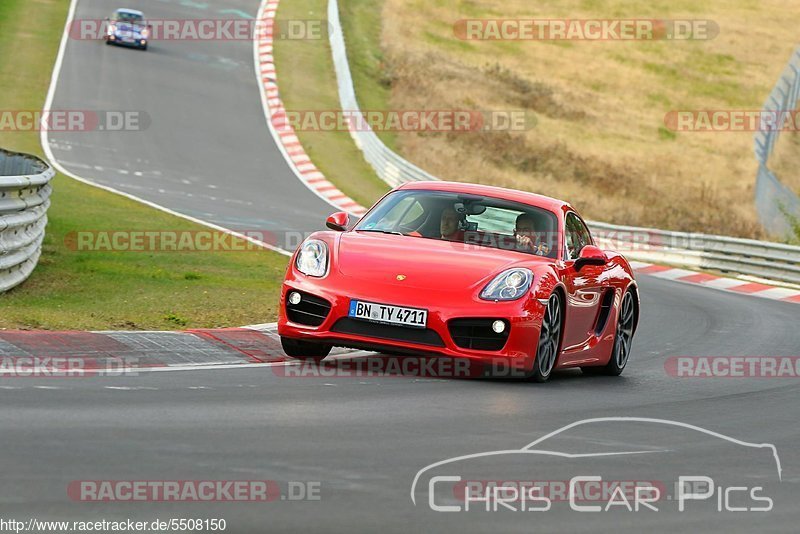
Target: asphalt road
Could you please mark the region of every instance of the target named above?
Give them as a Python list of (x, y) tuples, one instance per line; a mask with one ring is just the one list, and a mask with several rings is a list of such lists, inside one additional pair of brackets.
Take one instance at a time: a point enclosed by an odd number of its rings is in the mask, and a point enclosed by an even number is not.
[[(52, 106), (52, 110), (129, 111), (140, 113), (139, 130), (49, 132), (48, 140), (55, 159), (69, 171), (81, 177), (143, 198), (185, 214), (238, 230), (274, 233), (276, 244), (294, 248), (299, 242), (296, 233), (312, 232), (324, 226), (324, 217), (337, 210), (310, 192), (291, 172), (268, 132), (255, 75), (252, 41), (186, 41), (170, 40), (153, 42), (147, 51), (106, 45), (102, 41), (69, 39)], [(182, 0), (140, 0), (132, 3), (150, 19), (210, 19), (255, 17), (259, 4), (257, 0), (237, 0), (194, 2)], [(97, 20), (110, 16), (117, 5), (103, 0), (79, 0), (75, 19)]]
[[(667, 376), (664, 359), (679, 355), (796, 355), (800, 341), (796, 306), (643, 277), (641, 281), (644, 314), (629, 367), (621, 378), (586, 377), (578, 372), (561, 373), (546, 385), (509, 381), (426, 379), (401, 375), (354, 377), (291, 377), (276, 367), (237, 370), (149, 373), (134, 377), (5, 380), (0, 390), (3, 451), (1, 456), (0, 517), (69, 519), (198, 517), (227, 519), (230, 532), (336, 531), (488, 531), (590, 532), (613, 527), (618, 531), (755, 532), (792, 532), (798, 518), (797, 503), (800, 493), (800, 431), (796, 423), (800, 389), (796, 379), (690, 379)], [(783, 469), (782, 482), (776, 483), (775, 468), (751, 461), (752, 451), (711, 437), (689, 442), (684, 433), (603, 423), (600, 434), (577, 432), (567, 443), (594, 451), (611, 442), (611, 449), (630, 450), (640, 444), (676, 452), (656, 456), (619, 480), (669, 480), (680, 474), (716, 471), (739, 473), (752, 484), (768, 484), (776, 507), (770, 512), (746, 514), (716, 511), (715, 501), (682, 514), (666, 506), (657, 513), (622, 513), (598, 516), (563, 509), (533, 513), (433, 513), (423, 501), (414, 506), (409, 495), (415, 472), (436, 461), (476, 452), (518, 448), (567, 424), (589, 417), (631, 416), (677, 420), (749, 442), (775, 444)], [(131, 480), (243, 480), (308, 481), (320, 483), (321, 501), (253, 503), (91, 503), (70, 501), (65, 490), (73, 480)], [(548, 460), (518, 467), (521, 480), (565, 480), (580, 464), (584, 475), (619, 467), (600, 458), (594, 463)]]
[[(798, 306), (645, 277), (640, 279), (643, 314), (630, 365), (621, 378), (586, 377), (577, 372), (561, 373), (546, 385), (512, 381), (421, 379), (413, 376), (293, 378), (275, 367), (184, 372), (145, 373), (133, 377), (69, 379), (5, 379), (0, 382), (2, 449), (0, 456), (0, 518), (79, 520), (120, 519), (225, 518), (229, 532), (393, 532), (418, 531), (633, 532), (795, 532), (800, 517), (799, 388), (797, 379), (678, 379), (666, 374), (663, 363), (669, 356), (799, 356)], [(79, 133), (51, 135), (55, 157), (72, 172), (186, 213), (237, 229), (312, 230), (331, 209), (305, 189), (291, 174), (271, 141), (261, 110), (249, 43), (157, 43), (146, 53), (73, 40), (68, 46), (53, 109), (144, 109), (153, 119), (147, 131), (111, 135)], [(659, 512), (578, 513), (559, 503), (547, 512), (433, 512), (424, 499), (410, 500), (411, 485), (417, 472), (435, 461), (483, 451), (517, 449), (561, 427), (589, 417), (632, 416), (680, 421), (749, 442), (776, 445), (783, 471), (778, 483), (774, 466), (753, 459), (753, 450), (710, 436), (668, 431), (645, 424), (603, 423), (572, 432), (558, 447), (594, 452), (648, 448), (652, 453), (635, 457), (539, 458), (532, 462), (489, 463), (479, 469), (481, 479), (556, 480), (601, 472), (620, 479), (668, 480), (682, 474), (725, 473), (751, 485), (765, 485), (775, 502), (772, 512), (718, 512), (715, 498), (682, 514), (665, 501)], [(255, 480), (319, 482), (321, 499), (264, 503), (75, 502), (66, 495), (69, 482), (79, 480)], [(136, 3), (152, 17), (203, 17), (196, 5), (211, 4), (255, 14), (257, 1), (193, 2), (174, 0), (150, 0)], [(107, 2), (81, 0), (77, 17), (106, 17)]]

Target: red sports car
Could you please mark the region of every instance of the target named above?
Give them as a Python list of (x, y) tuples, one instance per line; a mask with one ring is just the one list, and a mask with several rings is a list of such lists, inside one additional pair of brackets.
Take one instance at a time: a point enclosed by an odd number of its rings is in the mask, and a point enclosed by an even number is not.
[(566, 202), (526, 192), (480, 185), (437, 181), (407, 183), (386, 194), (351, 230), (347, 213), (331, 214), (326, 223), (331, 230), (316, 232), (305, 240), (292, 257), (282, 288), (278, 327), (284, 351), (291, 357), (322, 360), (334, 345), (399, 354), (441, 355), (520, 372), (542, 383), (557, 369), (580, 367), (583, 371), (619, 375), (627, 364), (639, 315), (639, 295), (630, 264), (618, 253), (598, 249), (580, 215)]

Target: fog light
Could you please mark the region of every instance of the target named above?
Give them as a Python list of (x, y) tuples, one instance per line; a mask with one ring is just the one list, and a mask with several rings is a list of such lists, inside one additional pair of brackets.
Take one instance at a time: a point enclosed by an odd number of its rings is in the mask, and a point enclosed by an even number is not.
[(289, 300), (290, 304), (294, 305), (298, 305), (301, 301), (301, 294), (296, 292), (291, 292), (289, 295)]
[(497, 320), (492, 323), (492, 330), (496, 333), (498, 334), (503, 333), (506, 327), (505, 322), (500, 320)]

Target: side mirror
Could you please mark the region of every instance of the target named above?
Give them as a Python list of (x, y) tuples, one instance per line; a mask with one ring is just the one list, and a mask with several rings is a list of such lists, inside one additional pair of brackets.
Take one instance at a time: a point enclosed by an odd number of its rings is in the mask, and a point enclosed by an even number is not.
[(349, 223), (349, 215), (345, 212), (336, 212), (328, 217), (326, 221), (326, 226), (331, 229), (337, 231), (345, 231)]
[(594, 265), (601, 266), (607, 263), (608, 259), (605, 253), (599, 248), (593, 245), (585, 245), (581, 251), (579, 257), (575, 262), (575, 270), (580, 271), (585, 265)]

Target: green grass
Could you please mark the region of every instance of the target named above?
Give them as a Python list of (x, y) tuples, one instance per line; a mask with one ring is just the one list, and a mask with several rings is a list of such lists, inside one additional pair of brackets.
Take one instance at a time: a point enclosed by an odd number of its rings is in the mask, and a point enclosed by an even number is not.
[[(299, 40), (281, 39), (276, 40), (274, 50), (277, 76), (283, 102), (288, 110), (340, 110), (336, 80), (327, 35), (325, 31), (323, 38)], [(346, 131), (299, 131), (298, 137), (308, 155), (323, 174), (347, 195), (367, 207), (388, 190), (388, 186), (376, 175)], [(298, 0), (290, 2), (286, 1), (280, 4), (278, 15), (279, 20), (295, 20), (326, 19), (327, 0)], [(375, 106), (381, 99), (362, 99), (359, 93), (359, 102), (362, 109), (386, 109), (382, 106)], [(354, 68), (354, 78), (362, 79), (367, 75)], [(376, 57), (363, 58), (365, 66), (376, 60)], [(372, 29), (359, 25), (359, 30), (380, 31), (379, 27)], [(342, 13), (342, 17), (345, 22), (350, 18)]]
[[(112, 252), (74, 251), (64, 242), (70, 232), (101, 230), (152, 230), (196, 231), (203, 227), (124, 198), (59, 175), (55, 179), (46, 237), (39, 265), (27, 282), (0, 297), (0, 328), (83, 329), (169, 329), (228, 326), (265, 322), (275, 318), (279, 285), (288, 260), (284, 256), (262, 250), (234, 252)], [(36, 110), (43, 106), (69, 2), (58, 0), (1, 0), (0, 5), (0, 110)], [(38, 132), (4, 132), (0, 133), (0, 148), (42, 155)]]

